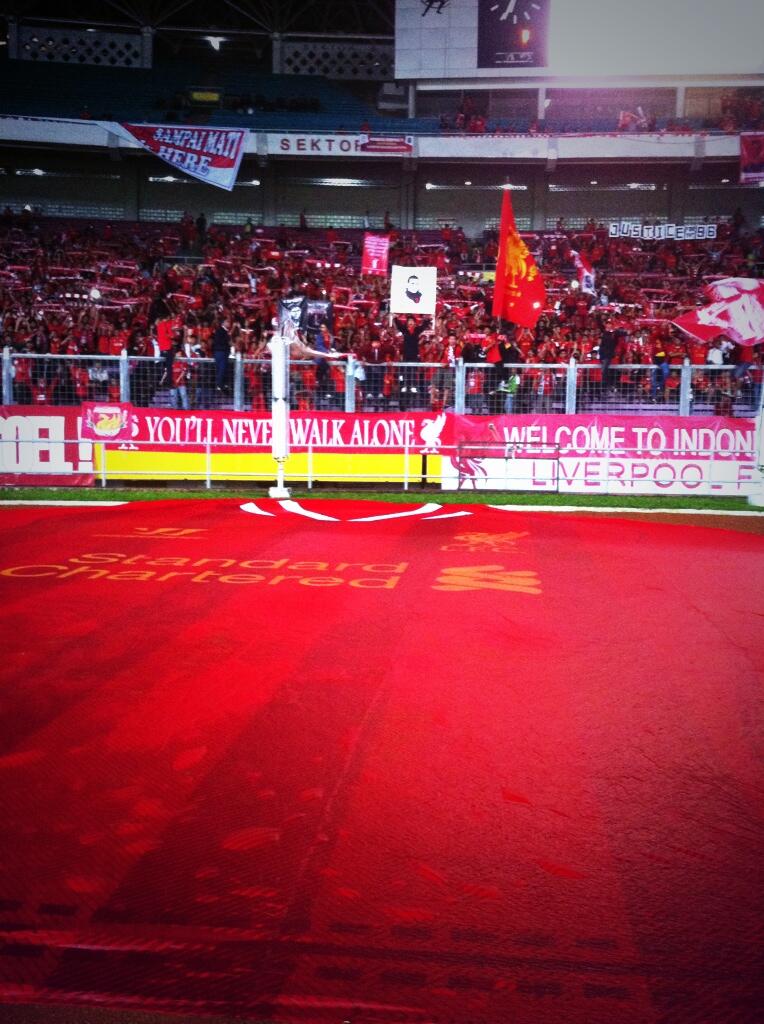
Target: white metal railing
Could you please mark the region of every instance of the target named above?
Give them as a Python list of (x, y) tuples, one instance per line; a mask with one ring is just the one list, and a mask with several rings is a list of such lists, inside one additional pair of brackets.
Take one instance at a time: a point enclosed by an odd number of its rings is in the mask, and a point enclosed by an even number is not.
[[(503, 413), (575, 415), (584, 412), (614, 415), (717, 415), (754, 417), (762, 402), (762, 366), (744, 369), (733, 366), (647, 364), (629, 363), (604, 366), (600, 363), (516, 364), (465, 363), (459, 359), (453, 368), (431, 363), (392, 363), (369, 365), (350, 357), (345, 365), (294, 360), (291, 364), (291, 405), (293, 409), (386, 412), (451, 410), (459, 414), (498, 415)], [(6, 347), (2, 355), (2, 405), (77, 405), (84, 401), (130, 402), (141, 407), (265, 412), (270, 409), (270, 361), (229, 358), (221, 388), (217, 386), (214, 360), (95, 355), (44, 355), (12, 351)], [(175, 362), (187, 370), (183, 380), (174, 377)]]

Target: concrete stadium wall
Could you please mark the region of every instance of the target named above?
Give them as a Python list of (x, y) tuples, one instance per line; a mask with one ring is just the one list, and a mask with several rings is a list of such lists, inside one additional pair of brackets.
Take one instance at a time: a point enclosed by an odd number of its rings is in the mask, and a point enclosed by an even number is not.
[(738, 165), (731, 161), (708, 163), (695, 173), (686, 165), (651, 162), (639, 163), (560, 164), (549, 172), (544, 165), (514, 162), (421, 161), (415, 162), (269, 159), (264, 167), (254, 158), (244, 160), (236, 187), (231, 194), (191, 181), (156, 159), (136, 153), (117, 159), (91, 153), (8, 147), (0, 150), (0, 206), (10, 205), (18, 210), (27, 202), (49, 216), (76, 216), (109, 219), (177, 220), (184, 210), (205, 211), (209, 219), (241, 224), (248, 216), (256, 223), (296, 225), (303, 209), (311, 226), (362, 227), (368, 210), (372, 227), (380, 227), (386, 210), (395, 224), (406, 229), (435, 227), (445, 222), (461, 225), (470, 236), (496, 224), (500, 206), (500, 185), (508, 181), (519, 187), (512, 197), (520, 228), (542, 229), (562, 216), (573, 227), (591, 216), (600, 221), (624, 216), (646, 219), (660, 218), (679, 223), (730, 215), (739, 205), (751, 226), (759, 226), (762, 216), (762, 190), (738, 186)]

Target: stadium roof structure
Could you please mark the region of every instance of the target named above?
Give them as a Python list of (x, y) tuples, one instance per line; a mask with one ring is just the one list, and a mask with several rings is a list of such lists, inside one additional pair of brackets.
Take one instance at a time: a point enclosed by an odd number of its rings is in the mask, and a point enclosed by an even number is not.
[(316, 34), (392, 36), (394, 28), (394, 0), (220, 0), (212, 6), (205, 0), (39, 0), (13, 0), (5, 6), (5, 16), (26, 23), (129, 29), (151, 28), (159, 36), (170, 36), (180, 33), (223, 33), (247, 35)]

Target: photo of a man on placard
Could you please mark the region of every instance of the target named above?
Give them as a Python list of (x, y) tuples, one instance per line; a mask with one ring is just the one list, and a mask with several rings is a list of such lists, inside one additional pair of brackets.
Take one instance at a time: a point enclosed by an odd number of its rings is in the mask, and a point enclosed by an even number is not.
[(437, 267), (415, 267), (393, 266), (391, 276), (391, 302), (390, 311), (394, 314), (411, 314), (427, 316), (434, 316), (435, 310), (437, 283)]
[(422, 298), (422, 293), (419, 284), (419, 279), (417, 275), (410, 275), (408, 279), (405, 294), (408, 299), (418, 305)]

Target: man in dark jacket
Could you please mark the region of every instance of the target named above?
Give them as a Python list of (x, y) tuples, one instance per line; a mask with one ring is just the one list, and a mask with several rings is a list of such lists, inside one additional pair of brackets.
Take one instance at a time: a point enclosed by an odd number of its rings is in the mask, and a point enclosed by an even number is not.
[(215, 385), (218, 392), (223, 391), (226, 386), (226, 380), (231, 342), (229, 330), (229, 321), (225, 319), (218, 323), (213, 335), (212, 344), (212, 353), (215, 364)]
[[(397, 317), (394, 322), (396, 327), (402, 336), (402, 362), (409, 363), (419, 363), (419, 346), (422, 335), (430, 328), (430, 318), (425, 318), (419, 323), (410, 315), (405, 320)], [(411, 405), (416, 405), (422, 402), (422, 376), (420, 370), (412, 366), (403, 366), (400, 378), (400, 388), (399, 407), (402, 412)]]

